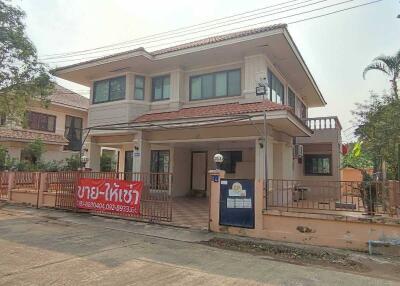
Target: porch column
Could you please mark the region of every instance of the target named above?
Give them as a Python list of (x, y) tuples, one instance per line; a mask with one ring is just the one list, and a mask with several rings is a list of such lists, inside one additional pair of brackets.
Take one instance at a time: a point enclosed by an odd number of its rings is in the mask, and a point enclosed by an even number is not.
[(268, 175), (268, 179), (272, 179), (273, 177), (273, 141), (272, 143), (273, 138), (268, 136), (267, 139), (267, 143), (265, 144), (263, 139), (257, 139), (255, 142), (255, 179), (258, 180), (264, 180), (265, 176), (265, 152), (267, 152), (267, 161)]
[[(133, 167), (133, 172), (150, 172), (150, 145), (146, 140), (140, 139), (138, 140), (137, 140), (134, 146)], [(136, 147), (137, 149), (134, 148)]]
[(255, 142), (255, 178), (256, 182), (258, 180), (263, 181), (265, 177), (265, 145), (264, 140), (258, 138)]
[(89, 159), (88, 163), (89, 167), (90, 168), (94, 171), (100, 171), (100, 160), (101, 148), (98, 144), (90, 142), (88, 142), (88, 149)]

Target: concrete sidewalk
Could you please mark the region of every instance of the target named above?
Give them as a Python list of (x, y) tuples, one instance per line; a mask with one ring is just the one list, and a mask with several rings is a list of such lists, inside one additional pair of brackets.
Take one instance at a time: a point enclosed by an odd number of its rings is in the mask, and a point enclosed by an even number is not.
[(396, 282), (314, 267), (290, 264), (271, 260), (266, 257), (208, 247), (197, 242), (208, 240), (215, 236), (205, 231), (193, 230), (99, 217), (83, 214), (41, 209), (34, 209), (5, 205), (0, 210), (0, 285), (218, 285), (364, 285), (400, 285)]

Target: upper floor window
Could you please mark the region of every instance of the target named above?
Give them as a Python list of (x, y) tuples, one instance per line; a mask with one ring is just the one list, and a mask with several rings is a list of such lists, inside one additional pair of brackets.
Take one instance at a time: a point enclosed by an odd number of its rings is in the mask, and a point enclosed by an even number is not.
[(93, 103), (100, 103), (113, 101), (120, 100), (125, 98), (126, 76), (109, 79), (94, 82)]
[(145, 81), (145, 77), (141, 76), (135, 76), (135, 84), (134, 99), (139, 100), (144, 100), (144, 91)]
[(296, 105), (296, 97), (294, 92), (289, 88), (288, 89), (288, 105), (293, 108), (294, 112), (295, 111)]
[(300, 100), (298, 100), (299, 106), (299, 114), (302, 119), (306, 119), (307, 117), (307, 108), (304, 103)]
[(241, 75), (240, 70), (229, 70), (231, 71), (226, 71), (207, 74), (196, 76), (190, 77), (190, 100), (194, 100), (207, 99), (230, 96), (237, 96), (241, 94)]
[(65, 126), (65, 130), (64, 134), (65, 138), (67, 138), (69, 142), (67, 146), (65, 146), (65, 150), (79, 151), (81, 149), (82, 135), (83, 122), (82, 118), (66, 115)]
[(269, 94), (270, 100), (277, 103), (282, 104), (284, 103), (284, 87), (283, 85), (275, 75), (269, 70), (268, 71), (268, 76)]
[(51, 132), (55, 132), (56, 124), (56, 116), (41, 113), (29, 111), (27, 114), (27, 124), (29, 129), (44, 131)]
[(159, 76), (152, 79), (152, 99), (153, 101), (166, 100), (170, 98), (170, 78), (169, 74), (164, 76)]

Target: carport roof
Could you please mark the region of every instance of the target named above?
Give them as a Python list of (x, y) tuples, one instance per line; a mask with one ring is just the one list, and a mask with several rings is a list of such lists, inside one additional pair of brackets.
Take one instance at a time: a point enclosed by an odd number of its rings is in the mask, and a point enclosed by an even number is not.
[(194, 107), (184, 108), (176, 111), (172, 111), (155, 113), (148, 113), (140, 116), (133, 121), (133, 123), (151, 122), (162, 121), (186, 119), (201, 118), (225, 116), (237, 115), (242, 114), (249, 114), (263, 112), (264, 110), (269, 111), (283, 110), (287, 110), (292, 111), (292, 107), (286, 106), (265, 100), (266, 101), (247, 103), (235, 103), (219, 104), (215, 105)]

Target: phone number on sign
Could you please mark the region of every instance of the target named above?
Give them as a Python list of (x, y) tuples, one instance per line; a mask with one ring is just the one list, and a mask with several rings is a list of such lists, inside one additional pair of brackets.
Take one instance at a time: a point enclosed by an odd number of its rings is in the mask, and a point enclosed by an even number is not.
[(123, 212), (136, 214), (140, 211), (136, 208), (133, 208), (129, 206), (120, 205), (108, 203), (89, 202), (85, 201), (78, 201), (78, 207), (98, 210), (105, 211), (110, 211)]

